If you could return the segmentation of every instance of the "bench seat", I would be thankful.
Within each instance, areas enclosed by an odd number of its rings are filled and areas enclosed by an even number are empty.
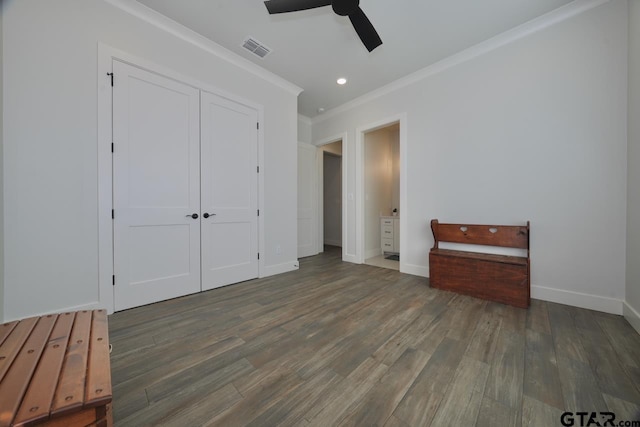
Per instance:
[[[432,219],[431,224],[435,240],[434,245],[429,254],[430,280],[431,287],[511,305],[522,308],[528,308],[530,301],[529,224],[522,226],[442,224]],[[438,248],[439,242],[447,242],[461,244],[479,245],[526,249],[527,257],[445,249]]]

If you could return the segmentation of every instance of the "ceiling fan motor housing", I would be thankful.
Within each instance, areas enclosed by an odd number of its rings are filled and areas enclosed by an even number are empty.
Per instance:
[[[359,0],[332,0],[332,7],[335,13],[341,16],[347,16],[351,14],[356,11],[359,7]]]

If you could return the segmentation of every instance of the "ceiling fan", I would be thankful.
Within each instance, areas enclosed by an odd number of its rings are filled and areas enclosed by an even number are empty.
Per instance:
[[[312,9],[331,5],[335,13],[341,16],[348,16],[356,32],[369,52],[370,52],[382,44],[380,37],[367,17],[359,6],[359,0],[269,0],[264,2],[270,14],[274,14],[291,12]]]

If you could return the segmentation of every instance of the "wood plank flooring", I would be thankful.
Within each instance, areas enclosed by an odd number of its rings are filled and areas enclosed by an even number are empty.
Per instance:
[[[115,422],[117,426],[276,426],[559,426],[563,411],[613,411],[619,420],[640,420],[640,337],[622,317],[534,300],[529,311],[432,289],[426,279],[372,266],[342,263],[339,248],[327,248],[326,253],[301,260],[299,271],[248,282],[117,313],[109,318]]]

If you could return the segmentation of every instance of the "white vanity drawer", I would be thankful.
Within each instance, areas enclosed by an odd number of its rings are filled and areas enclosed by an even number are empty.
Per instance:
[[[381,238],[389,238],[393,239],[394,233],[394,229],[393,225],[385,225],[383,224],[381,228]]]
[[[382,247],[382,251],[385,252],[389,252],[393,251],[394,247],[394,243],[393,239],[389,239],[383,238],[381,239]]]
[[[384,227],[386,225],[390,226],[393,226],[393,219],[391,219],[383,218],[382,220],[381,218],[381,223]]]

